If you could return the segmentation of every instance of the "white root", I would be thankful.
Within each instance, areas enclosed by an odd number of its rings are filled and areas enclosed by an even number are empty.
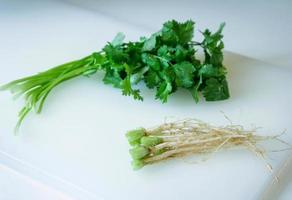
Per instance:
[[[275,139],[277,140],[280,135],[276,136],[261,136],[255,135],[256,128],[249,130],[244,130],[243,126],[231,124],[223,127],[217,127],[195,119],[188,119],[174,122],[168,123],[146,130],[146,135],[161,138],[163,142],[150,148],[151,153],[142,160],[146,163],[152,163],[161,161],[173,157],[177,157],[189,154],[200,154],[204,153],[213,154],[224,148],[240,147],[244,147],[256,154],[259,158],[265,159],[264,152],[255,145],[262,140]],[[271,166],[267,162],[267,167],[272,170]]]

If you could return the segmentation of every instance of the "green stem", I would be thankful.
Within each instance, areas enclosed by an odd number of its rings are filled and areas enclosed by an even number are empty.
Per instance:
[[[37,113],[41,112],[45,101],[51,91],[57,86],[63,82],[74,78],[84,74],[86,71],[91,70],[91,72],[94,68],[98,69],[101,64],[97,62],[93,55],[91,55],[82,59],[70,62],[63,64],[41,73],[16,80],[9,83],[0,87],[1,90],[9,90],[17,96],[25,95],[25,105],[19,113],[19,118],[15,128],[16,133],[17,132],[24,119],[31,110],[35,108]]]

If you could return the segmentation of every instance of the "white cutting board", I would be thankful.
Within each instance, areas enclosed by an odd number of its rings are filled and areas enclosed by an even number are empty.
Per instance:
[[[100,74],[89,78],[81,77],[63,84],[54,90],[48,98],[41,115],[30,115],[25,121],[18,136],[13,135],[13,128],[17,119],[17,113],[23,102],[13,101],[9,93],[0,93],[0,162],[69,194],[77,199],[123,199],[130,200],[163,199],[174,200],[179,199],[194,200],[228,199],[247,200],[257,199],[271,177],[264,162],[247,151],[240,150],[221,152],[206,162],[195,164],[181,160],[174,160],[146,167],[138,171],[132,171],[130,164],[129,147],[124,135],[127,130],[142,126],[147,127],[163,123],[165,117],[174,117],[178,118],[193,117],[220,125],[228,124],[221,111],[235,122],[250,127],[253,123],[264,128],[258,134],[267,135],[278,134],[287,128],[287,134],[282,138],[291,143],[292,117],[292,71],[225,51],[225,62],[229,72],[228,77],[231,95],[229,100],[218,102],[201,102],[196,104],[186,91],[179,91],[170,97],[168,103],[162,104],[154,99],[154,92],[147,89],[142,85],[139,86],[145,98],[144,102],[138,102],[129,97],[122,96],[120,91],[102,83]],[[150,33],[122,23],[117,22],[97,14],[58,3],[35,2],[39,9],[29,7],[17,10],[12,14],[6,11],[7,18],[1,17],[1,29],[0,42],[2,47],[0,51],[0,84],[47,69],[55,65],[83,57],[100,48],[119,31],[124,32],[129,40],[135,40]],[[288,152],[272,153],[268,161],[276,168]]]

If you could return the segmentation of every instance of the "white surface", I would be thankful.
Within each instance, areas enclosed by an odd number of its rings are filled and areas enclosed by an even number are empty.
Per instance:
[[[268,184],[264,192],[263,193],[262,199],[267,200],[272,200],[276,199],[281,200],[290,200],[292,195],[292,176],[291,172],[292,166],[292,155],[291,153],[287,160],[285,160],[280,168],[275,172],[275,176],[279,177],[279,181],[276,181],[275,179]]]
[[[226,101],[210,103],[202,102],[196,105],[190,96],[182,90],[171,97],[166,105],[153,99],[154,93],[141,86],[145,99],[143,103],[121,95],[120,91],[104,85],[98,76],[73,80],[57,88],[50,96],[41,115],[30,115],[23,125],[20,136],[15,137],[12,133],[18,109],[22,106],[22,102],[13,102],[9,93],[1,93],[0,103],[1,107],[0,120],[0,161],[19,171],[56,188],[79,199],[200,199],[204,200],[215,199],[257,199],[271,175],[267,171],[263,162],[246,151],[231,151],[219,154],[207,162],[197,165],[185,163],[179,159],[147,167],[137,172],[131,170],[127,143],[124,136],[126,130],[140,126],[151,126],[162,122],[165,116],[194,117],[218,124],[227,123],[219,111],[223,111],[236,122],[247,126],[253,123],[264,128],[260,134],[277,134],[286,128],[288,132],[292,129],[291,118],[292,85],[291,70],[235,54],[226,52],[226,64],[229,68],[229,79],[232,98]],[[124,31],[128,39],[135,39],[150,32],[128,25],[76,7],[54,2],[34,2],[33,4],[19,3],[12,5],[8,2],[0,14],[1,33],[0,42],[5,48],[0,49],[1,63],[0,84],[8,81],[46,69],[60,63],[79,58],[99,49],[119,31]],[[275,168],[280,164],[287,152],[271,154],[271,163]],[[286,137],[287,141],[291,141],[291,137]],[[230,34],[226,29],[226,35]]]
[[[39,199],[46,200],[72,200],[74,199],[57,191],[52,188],[48,187],[48,185],[44,185],[41,183],[30,178],[32,177],[27,177],[20,173],[5,166],[0,164],[0,200],[11,200],[24,199],[35,200]]]

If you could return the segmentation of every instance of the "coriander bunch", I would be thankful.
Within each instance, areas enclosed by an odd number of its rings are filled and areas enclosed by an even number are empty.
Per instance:
[[[24,96],[25,101],[25,105],[19,114],[19,120],[15,129],[19,127],[25,117],[31,110],[35,109],[37,113],[40,113],[47,97],[54,88],[63,82],[79,76],[91,76],[99,70],[104,71],[104,75],[103,82],[121,90],[123,95],[132,96],[138,100],[143,100],[140,90],[134,87],[141,81],[145,82],[147,87],[156,90],[155,98],[163,102],[167,102],[169,96],[181,87],[188,90],[197,103],[199,100],[199,93],[201,93],[207,101],[212,101],[223,100],[229,98],[229,92],[226,77],[226,70],[223,64],[223,51],[224,45],[222,40],[223,36],[222,33],[224,22],[215,33],[211,33],[208,29],[202,32],[204,38],[201,42],[193,41],[194,31],[194,22],[191,20],[182,23],[172,20],[163,24],[162,29],[147,38],[142,36],[139,41],[131,42],[124,42],[125,36],[119,32],[112,42],[107,43],[101,51],[92,54],[82,59],[63,64],[41,73],[13,81],[1,87],[2,90],[9,90],[17,96]],[[200,60],[196,57],[196,53],[200,47],[204,53],[204,59]]]

